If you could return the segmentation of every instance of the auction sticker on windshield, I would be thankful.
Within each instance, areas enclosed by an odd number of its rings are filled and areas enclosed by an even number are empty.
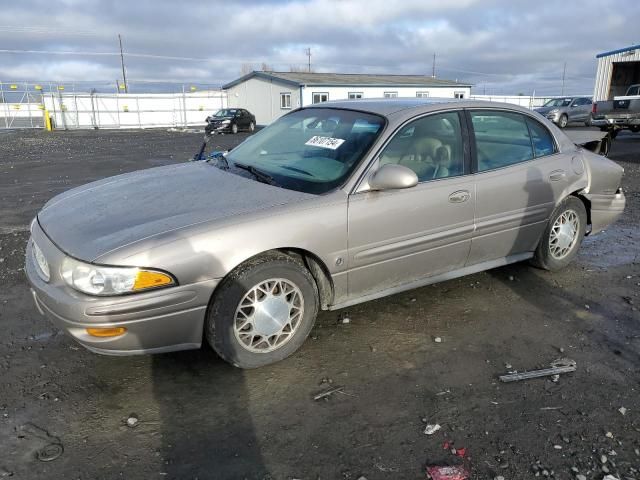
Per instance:
[[[304,145],[319,147],[335,150],[341,146],[345,141],[344,139],[328,137],[320,136],[312,136]]]

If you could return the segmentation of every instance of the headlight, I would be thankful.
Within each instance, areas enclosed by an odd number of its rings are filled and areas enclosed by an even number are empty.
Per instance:
[[[162,272],[134,267],[110,267],[87,264],[68,257],[63,262],[61,269],[62,276],[68,285],[84,293],[101,296],[118,295],[142,291],[150,289],[174,285],[176,283],[173,277]]]
[[[559,109],[551,109],[553,110],[549,111],[549,114],[554,114],[559,112]]]

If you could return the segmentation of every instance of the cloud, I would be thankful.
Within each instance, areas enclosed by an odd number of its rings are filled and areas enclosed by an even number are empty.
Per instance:
[[[435,51],[437,76],[476,83],[476,90],[498,93],[536,92],[544,95],[560,93],[563,65],[567,63],[566,92],[588,93],[592,90],[598,52],[638,43],[637,32],[640,21],[640,3],[635,0],[587,0],[579,2],[512,0],[460,0],[456,2],[413,0],[392,3],[387,0],[334,0],[222,2],[191,0],[178,3],[144,0],[133,2],[106,2],[98,0],[51,2],[40,0],[21,0],[0,10],[0,44],[4,49],[91,52],[118,52],[117,34],[122,34],[125,52],[166,57],[190,57],[185,59],[125,57],[129,79],[221,84],[238,77],[243,64],[251,63],[257,68],[263,61],[277,69],[306,65],[305,48],[311,47],[313,67],[318,71],[430,74]],[[0,54],[0,79],[115,81],[119,73],[119,57],[87,55]]]

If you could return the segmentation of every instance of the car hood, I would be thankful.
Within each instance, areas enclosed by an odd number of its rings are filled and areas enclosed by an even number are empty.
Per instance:
[[[312,195],[268,185],[224,171],[206,162],[190,163],[154,168],[109,178],[70,190],[55,197],[47,203],[37,216],[39,224],[53,242],[66,253],[81,260],[91,261],[115,249],[165,232],[203,223],[246,214],[312,198]]]
[[[559,109],[562,107],[542,107],[534,109],[537,112],[543,114],[549,113],[551,111],[555,109]]]

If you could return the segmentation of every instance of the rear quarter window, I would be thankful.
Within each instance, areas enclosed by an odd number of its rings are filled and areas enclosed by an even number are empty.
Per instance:
[[[554,139],[550,132],[544,126],[532,119],[528,118],[527,117],[526,122],[529,128],[532,142],[533,143],[535,156],[539,157],[553,154],[557,151]]]

